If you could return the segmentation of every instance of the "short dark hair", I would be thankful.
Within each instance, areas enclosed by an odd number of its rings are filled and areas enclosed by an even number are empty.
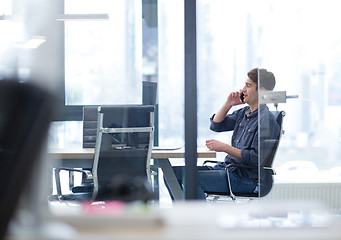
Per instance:
[[[266,70],[267,69],[261,69],[255,68],[251,70],[247,73],[248,77],[258,85],[258,74],[260,74],[260,80],[259,78],[260,84],[259,88],[263,87],[267,90],[273,90],[275,86],[276,83],[274,74],[273,73]]]

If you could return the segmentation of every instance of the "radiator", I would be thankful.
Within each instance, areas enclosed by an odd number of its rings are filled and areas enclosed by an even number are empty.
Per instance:
[[[339,183],[275,183],[271,191],[265,198],[269,200],[275,201],[296,200],[306,200],[313,201],[317,202],[321,204],[327,209],[334,212],[341,212],[341,182]]]

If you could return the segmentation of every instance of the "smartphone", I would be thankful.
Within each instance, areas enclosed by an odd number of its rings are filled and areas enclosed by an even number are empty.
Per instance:
[[[244,93],[241,93],[240,98],[241,102],[244,102]]]

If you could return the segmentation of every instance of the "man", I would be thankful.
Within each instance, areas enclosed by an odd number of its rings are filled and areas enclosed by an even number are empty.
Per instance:
[[[261,141],[265,139],[278,139],[280,132],[280,128],[273,115],[269,110],[267,106],[263,105],[258,110],[258,74],[260,81],[259,90],[273,90],[275,83],[275,78],[273,74],[265,69],[254,68],[248,72],[248,76],[243,89],[239,92],[234,92],[230,93],[222,107],[216,114],[211,117],[211,124],[210,129],[216,132],[233,131],[231,145],[217,140],[206,140],[206,146],[213,151],[228,153],[224,161],[219,163],[214,166],[204,166],[198,167],[198,173],[199,191],[198,195],[199,199],[205,199],[205,192],[228,193],[229,189],[227,178],[226,166],[231,163],[242,164],[250,166],[259,166],[258,156],[259,152],[258,145],[258,117],[260,117]],[[258,175],[258,168],[247,169],[235,167],[229,170],[232,192],[237,193],[251,193],[258,190],[259,177],[262,185],[263,193],[270,190],[272,183],[272,178],[269,180],[266,173],[261,170],[261,176]],[[261,164],[263,163],[272,150],[268,145],[260,150],[261,154],[260,158]],[[174,171],[181,186],[182,184],[182,171],[181,167],[174,167]],[[248,105],[229,114],[231,107],[245,103]],[[244,98],[242,103],[241,94]]]

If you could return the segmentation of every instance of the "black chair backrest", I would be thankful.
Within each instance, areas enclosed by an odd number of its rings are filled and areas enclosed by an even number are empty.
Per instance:
[[[95,148],[96,142],[97,127],[98,111],[98,106],[87,106],[83,107],[83,148]]]
[[[154,106],[144,105],[136,106],[101,106],[99,109],[99,122],[98,127],[108,128],[118,130],[114,133],[102,133],[98,132],[97,138],[100,138],[96,146],[96,150],[100,148],[98,154],[97,176],[99,189],[97,199],[111,199],[110,191],[123,182],[138,178],[142,181],[147,180],[148,174],[147,174],[153,143],[153,134],[152,130],[154,117],[152,113],[154,112]],[[121,129],[129,129],[128,131]]]
[[[43,146],[45,142],[50,122],[54,113],[53,97],[47,92],[32,84],[26,83],[20,83],[16,80],[0,80],[0,159],[1,163],[0,172],[0,240],[6,234],[8,223],[15,211],[18,202],[26,187],[30,186],[31,182],[32,173],[39,161],[39,157]],[[25,199],[25,204],[30,204],[34,199]],[[32,196],[32,192],[24,196],[27,197]]]
[[[282,132],[283,119],[286,113],[284,112],[286,111],[271,111],[275,118],[281,129]],[[282,134],[281,132],[280,136],[280,138]]]
[[[283,111],[272,111],[271,113],[273,114],[280,128],[280,132],[279,133],[278,138],[274,139],[267,139],[261,140],[262,148],[263,149],[269,149],[271,150],[267,151],[267,155],[265,158],[261,167],[271,167],[276,154],[279,143],[282,133],[282,129],[283,117],[285,116],[285,112]]]
[[[278,149],[279,144],[283,130],[282,131],[283,119],[286,113],[283,111],[271,111],[274,116],[280,128],[280,131],[277,139],[267,139],[263,141],[261,141],[261,147],[263,150],[266,149],[270,151],[266,151],[267,155],[266,154],[265,159],[261,167],[261,172],[260,187],[259,192],[260,196],[264,196],[269,193],[272,187],[273,180],[273,176],[274,172],[265,168],[272,168],[273,163]]]

